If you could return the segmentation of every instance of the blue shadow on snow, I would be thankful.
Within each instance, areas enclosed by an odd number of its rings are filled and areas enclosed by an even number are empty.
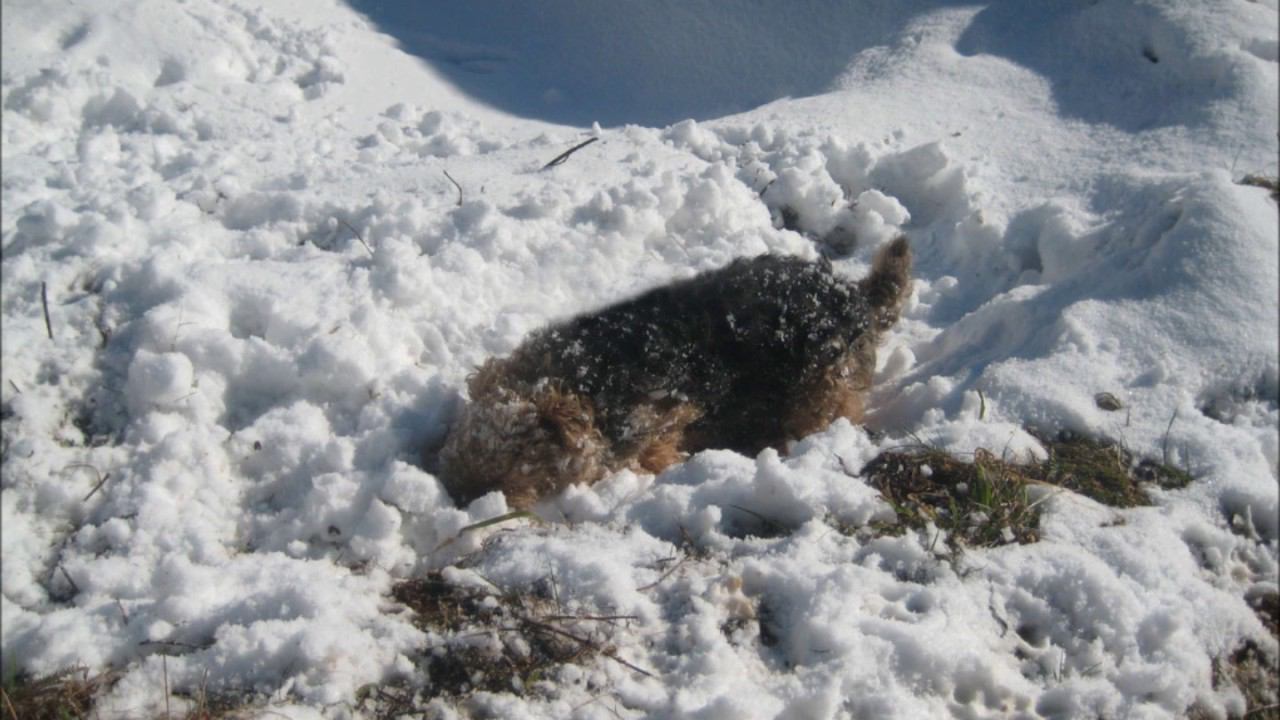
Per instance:
[[[860,50],[893,42],[914,16],[944,0],[798,0],[791,2],[748,0],[416,0],[347,0],[382,32],[394,37],[405,51],[421,57],[467,95],[514,115],[577,126],[637,124],[660,126],[688,118],[706,119],[744,111],[784,97],[801,97],[828,91]]]

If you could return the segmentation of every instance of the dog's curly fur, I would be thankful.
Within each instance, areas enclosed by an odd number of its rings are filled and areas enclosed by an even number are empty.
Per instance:
[[[860,422],[864,395],[870,387],[879,335],[896,321],[910,289],[911,252],[904,236],[880,250],[870,274],[858,283],[837,276],[827,262],[772,255],[739,260],[721,269],[650,291],[639,297],[534,333],[507,358],[488,360],[469,380],[470,403],[451,430],[440,453],[442,478],[453,499],[462,504],[493,490],[503,491],[511,508],[525,508],[573,483],[590,483],[622,467],[656,473],[699,449],[726,448],[751,454],[822,429],[839,416]]]

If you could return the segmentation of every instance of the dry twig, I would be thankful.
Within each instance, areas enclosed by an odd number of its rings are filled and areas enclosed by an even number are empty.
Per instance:
[[[445,177],[451,181],[458,191],[458,199],[456,205],[460,207],[463,203],[463,191],[462,187],[450,174],[447,170],[443,170]]]
[[[138,643],[139,647],[160,646],[168,646],[181,648],[191,650],[201,650],[210,647],[214,644],[212,640],[204,644],[195,644],[176,641],[152,640],[143,640]]]
[[[681,557],[679,561],[675,564],[655,581],[637,589],[638,592],[643,592],[655,587],[660,584],[683,565],[688,558],[688,556],[686,555]]]
[[[439,544],[432,552],[436,552],[450,545],[465,534],[472,531],[504,522],[515,519],[526,518],[537,521],[538,517],[534,513],[527,511],[515,511],[469,525],[459,530],[457,535],[446,540]]]
[[[101,477],[101,478],[83,499],[85,503],[101,488],[110,477],[110,472]]]
[[[727,506],[750,515],[756,518],[769,529],[775,532],[784,533],[787,529],[779,523],[751,509],[735,504],[730,504]]]
[[[105,483],[110,477],[110,472],[104,475],[94,466],[87,463],[74,463],[62,469],[64,473],[68,470],[79,468],[89,469],[94,472],[97,479],[94,485],[82,500],[82,502],[87,502]]]
[[[74,595],[79,595],[81,591],[76,582],[74,581],[66,570],[64,566],[59,565],[58,568],[62,575],[67,581],[71,587]]]
[[[361,243],[371,256],[374,255],[373,251],[369,245],[364,240],[360,232],[353,227],[352,225],[342,218],[338,217],[336,219],[338,223],[345,227],[353,233],[357,240]]]
[[[618,657],[616,650],[612,648],[601,648],[595,643],[588,639],[579,636],[549,624],[523,616],[520,620],[526,625],[532,628],[559,635],[575,642],[585,649],[597,652],[625,666],[634,671],[651,678],[656,678],[654,674]]]
[[[1176,407],[1171,416],[1162,440],[1162,461],[1166,466],[1170,464],[1169,459],[1169,440],[1171,431],[1178,414],[1178,410]]]
[[[12,720],[19,720],[19,718],[7,692],[2,688],[0,688],[0,698],[2,698]]]
[[[44,320],[48,336],[50,340],[54,340],[50,317],[47,294],[47,282],[41,281],[41,297]]]
[[[592,143],[596,142],[600,138],[596,137],[592,137],[576,145],[553,159],[540,169],[545,170],[554,167],[563,163],[574,153]]]
[[[541,618],[546,621],[593,621],[614,622],[622,620],[639,620],[638,616],[629,615],[596,616],[582,615],[552,615]]]

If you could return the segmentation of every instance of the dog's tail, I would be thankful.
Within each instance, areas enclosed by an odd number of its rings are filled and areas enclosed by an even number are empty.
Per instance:
[[[899,236],[881,249],[874,260],[870,274],[860,282],[861,290],[872,306],[874,327],[877,332],[886,330],[898,320],[903,306],[911,291],[912,254],[906,236]]]

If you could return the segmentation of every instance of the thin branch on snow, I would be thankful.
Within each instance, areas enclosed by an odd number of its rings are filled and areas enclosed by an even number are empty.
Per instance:
[[[66,570],[64,566],[60,565],[59,564],[58,569],[69,584],[73,591],[73,595],[79,595],[81,591],[77,583],[74,581]]]
[[[366,243],[359,231],[355,229],[352,225],[343,219],[339,217],[336,218],[337,222],[352,232],[356,238],[369,253],[371,257],[374,253],[370,246]]]
[[[47,282],[41,281],[41,297],[44,321],[46,326],[47,333],[50,340],[54,340],[50,317],[47,294]]]
[[[463,205],[463,188],[450,174],[447,170],[443,170],[445,177],[451,181],[458,191],[458,197],[456,205],[459,207]]]
[[[637,589],[637,592],[643,592],[653,588],[660,584],[682,566],[689,556],[685,555],[659,578],[653,582]]]
[[[592,137],[585,141],[576,145],[553,159],[541,168],[542,171],[554,167],[563,163],[574,153],[592,143],[596,142],[600,138],[596,137]]]
[[[656,678],[654,674],[623,659],[618,656],[615,648],[602,648],[597,644],[588,639],[579,636],[549,624],[528,617],[520,618],[525,625],[533,628],[556,634],[579,643],[584,648],[595,651],[625,666],[634,671],[651,678]]]

